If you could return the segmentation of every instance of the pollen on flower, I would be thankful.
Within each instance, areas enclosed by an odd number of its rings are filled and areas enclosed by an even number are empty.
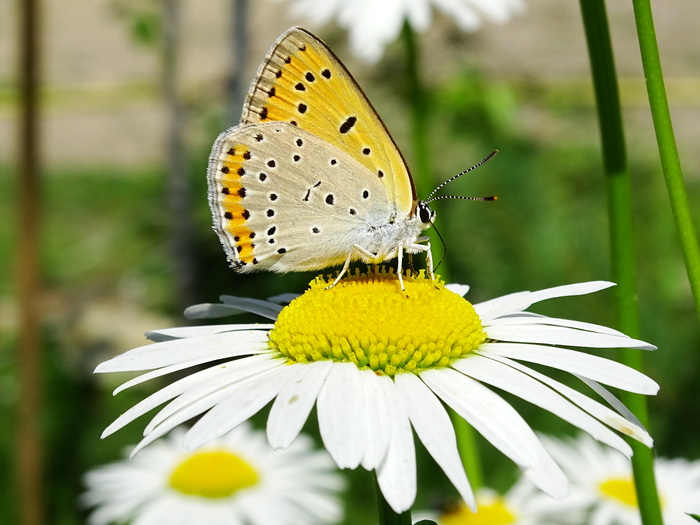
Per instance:
[[[478,347],[486,338],[479,318],[469,302],[447,289],[442,281],[429,279],[421,272],[418,276],[408,274],[404,277],[405,291],[401,291],[395,273],[381,269],[376,273],[357,273],[342,280],[334,287],[326,289],[333,280],[321,276],[312,281],[308,290],[282,310],[270,335],[270,345],[293,363],[311,362],[325,360],[352,362],[361,368],[366,368],[392,376],[401,372],[415,372],[432,367],[444,367]]]
[[[233,453],[223,450],[204,450],[192,454],[177,465],[170,475],[169,484],[171,488],[185,494],[213,499],[230,497],[239,490],[256,485],[258,481],[258,473],[252,466],[243,459]]]

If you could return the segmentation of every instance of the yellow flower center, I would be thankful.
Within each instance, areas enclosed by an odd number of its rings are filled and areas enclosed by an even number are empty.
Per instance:
[[[215,499],[229,497],[241,489],[256,485],[259,479],[257,471],[248,463],[238,456],[225,450],[210,450],[192,453],[174,469],[170,476],[169,483],[170,487],[182,493],[189,495]]]
[[[475,514],[463,503],[456,509],[441,516],[439,521],[444,525],[508,525],[516,523],[517,517],[508,507],[505,500],[501,497],[490,498],[486,501],[478,500],[478,509]]]
[[[382,269],[377,273],[362,274],[358,272],[329,289],[325,288],[332,282],[321,276],[312,281],[308,290],[282,310],[270,335],[270,347],[279,351],[291,364],[325,360],[352,362],[358,366],[391,376],[401,372],[414,372],[433,367],[444,367],[478,347],[487,337],[471,304],[460,296],[446,289],[442,281],[428,279],[422,274],[404,277],[405,291],[401,292],[396,275]]]
[[[630,478],[609,478],[599,484],[599,489],[601,493],[610,498],[618,501],[628,506],[636,508],[638,505],[636,491],[633,480]]]

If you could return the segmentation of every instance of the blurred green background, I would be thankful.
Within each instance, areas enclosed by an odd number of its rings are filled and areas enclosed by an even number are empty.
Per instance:
[[[173,246],[181,236],[167,188],[173,151],[167,148],[168,108],[163,93],[163,18],[159,4],[113,0],[100,3],[74,0],[46,4],[42,11],[41,138],[36,154],[41,160],[41,375],[43,407],[40,418],[43,441],[47,524],[82,524],[85,515],[76,504],[81,474],[90,467],[117,459],[123,447],[136,442],[146,421],[139,421],[101,442],[99,433],[118,415],[160,385],[149,381],[114,398],[109,393],[124,378],[92,376],[96,363],[144,343],[143,331],[185,324],[180,310],[191,302],[215,301],[220,294],[260,297],[303,290],[313,273],[237,275],[229,267],[213,230],[206,198],[206,163],[211,144],[218,133],[234,123],[242,100],[232,100],[225,90],[233,67],[244,65],[244,91],[273,39],[297,21],[287,16],[285,5],[251,1],[245,63],[231,46],[230,3],[183,1],[174,86],[181,108],[182,166],[190,188],[190,233],[184,257],[174,255]],[[476,196],[498,194],[497,203],[439,202],[436,224],[446,243],[445,265],[452,281],[471,284],[471,302],[521,290],[610,277],[605,191],[596,118],[582,26],[577,3],[543,0],[505,27],[486,24],[475,34],[465,34],[439,15],[428,32],[419,36],[421,70],[434,112],[427,133],[432,151],[434,185],[468,167],[497,147],[501,152],[486,165],[449,186],[443,193]],[[700,400],[696,377],[700,366],[700,335],[660,169],[638,52],[631,6],[616,5],[610,13],[623,104],[634,198],[642,337],[660,348],[646,355],[646,372],[661,384],[661,394],[650,401],[651,427],[659,456],[700,458]],[[14,472],[16,406],[21,393],[17,378],[17,290],[18,190],[16,161],[18,108],[16,2],[0,4],[0,276],[0,460],[0,523],[14,523],[19,517]],[[657,26],[672,110],[692,206],[700,205],[700,41],[682,37],[677,25],[700,16],[700,5],[690,0],[670,0],[657,13]],[[412,157],[404,74],[404,52],[399,42],[390,46],[380,63],[369,68],[347,53],[346,35],[335,27],[313,28],[343,59],[382,116],[410,164]],[[613,325],[610,290],[590,296],[538,305],[538,312]],[[418,508],[425,508],[453,493],[443,476],[421,450]],[[514,478],[514,467],[486,443],[482,443],[487,482],[502,489]],[[524,403],[512,401],[537,430],[561,434],[573,431],[565,423]],[[367,472],[352,472],[350,502],[373,500]],[[374,505],[350,504],[346,523],[375,522]],[[437,259],[444,249],[438,244],[433,248]]]

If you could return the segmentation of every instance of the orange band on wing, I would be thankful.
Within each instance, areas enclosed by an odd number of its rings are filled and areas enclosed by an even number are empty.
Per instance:
[[[245,188],[242,180],[246,173],[245,164],[251,152],[243,145],[236,145],[228,149],[226,159],[221,161],[219,171],[221,172],[222,196],[220,201],[224,211],[224,217],[227,221],[224,227],[233,239],[238,259],[245,264],[254,263],[254,246],[252,239],[255,233],[245,225],[249,217],[249,212],[242,203],[245,196]]]

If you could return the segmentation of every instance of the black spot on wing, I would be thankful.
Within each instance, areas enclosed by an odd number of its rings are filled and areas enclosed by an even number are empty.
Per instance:
[[[350,116],[343,122],[339,128],[339,132],[343,134],[348,133],[355,125],[358,119],[354,116]]]

